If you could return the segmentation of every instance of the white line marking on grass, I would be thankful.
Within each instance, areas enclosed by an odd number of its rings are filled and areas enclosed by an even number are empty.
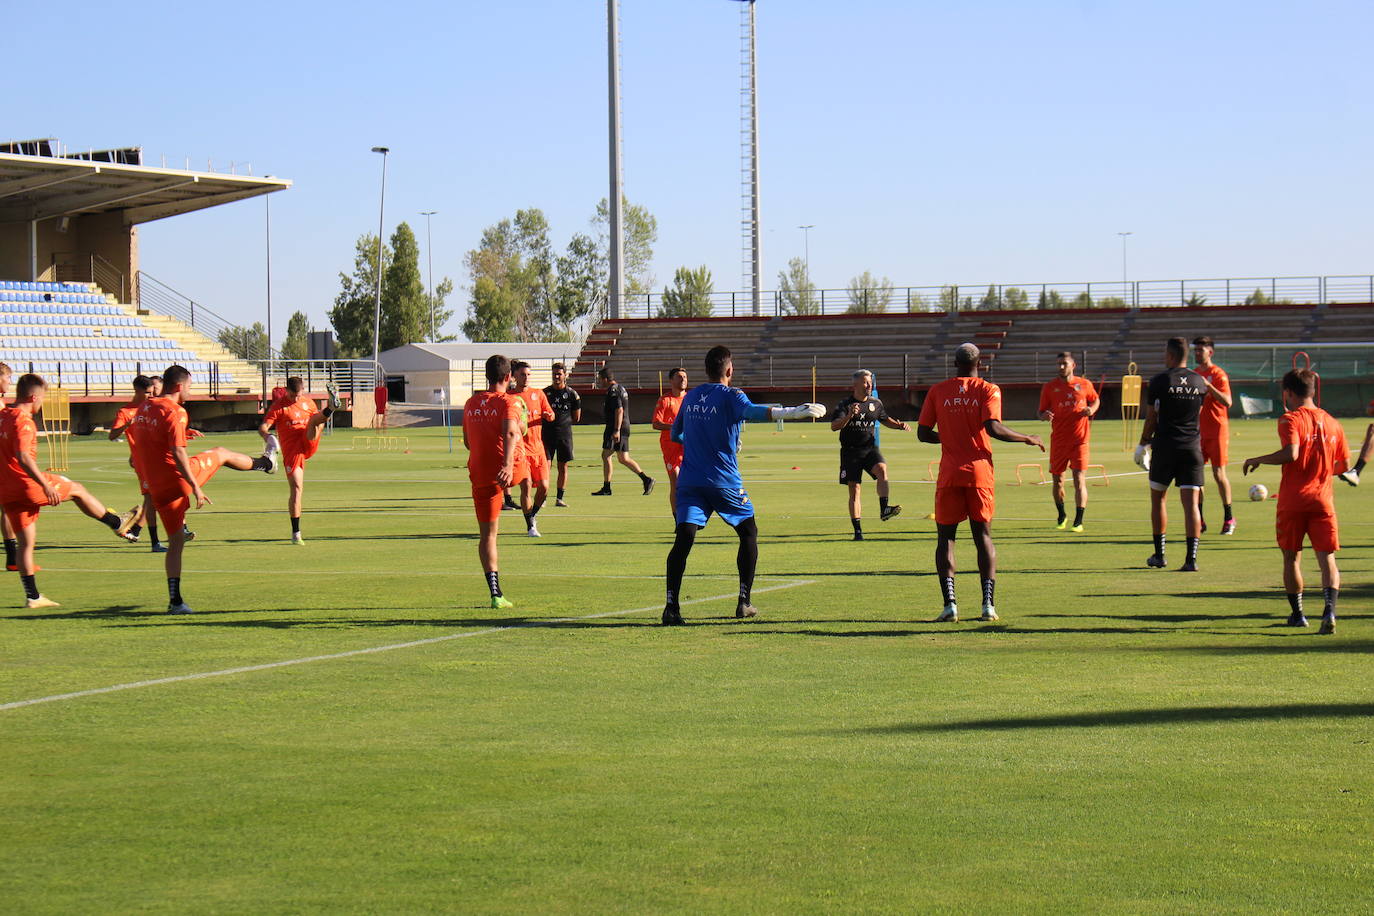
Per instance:
[[[661,610],[660,604],[580,616],[525,622],[410,641],[328,654],[184,675],[171,676],[0,704],[0,711],[127,690],[235,675],[424,646],[460,639],[520,629],[547,627],[565,623],[636,614]],[[753,590],[756,594],[814,584],[814,580],[796,580]],[[683,606],[700,604],[737,597],[738,592],[733,592],[682,601]]]

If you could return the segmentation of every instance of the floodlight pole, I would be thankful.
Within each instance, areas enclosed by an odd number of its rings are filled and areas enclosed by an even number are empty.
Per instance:
[[[609,166],[610,188],[608,202],[609,242],[608,318],[619,319],[624,287],[623,196],[621,161],[621,116],[618,13],[618,0],[607,0],[608,38],[609,144]]]
[[[379,209],[379,225],[377,247],[377,268],[375,287],[374,344],[373,359],[375,372],[379,362],[380,320],[383,264],[382,251],[382,242],[384,227],[384,209],[387,159],[389,148],[376,145],[370,151],[382,154],[381,191]]]
[[[431,343],[436,341],[434,289],[433,285],[432,264],[432,238],[431,217],[439,211],[422,211],[421,215],[426,216],[427,236],[428,277],[430,310],[430,332],[429,337]]]
[[[762,278],[760,184],[757,80],[756,0],[742,0],[748,4],[742,15],[742,59],[743,81],[741,96],[742,161],[749,190],[747,206],[742,208],[747,217],[743,222],[749,264],[752,311],[754,315],[761,315],[761,288]]]
[[[271,270],[272,266],[271,249],[270,193],[264,195],[265,211],[265,244],[266,266],[266,311],[267,351],[266,356],[270,370],[272,363],[272,286]],[[269,174],[266,178],[272,178]]]
[[[1122,244],[1122,260],[1123,282],[1124,292],[1129,292],[1130,289],[1128,280],[1127,261],[1127,237],[1134,233],[1130,231],[1116,233],[1120,236]],[[1132,304],[1134,304],[1134,296],[1132,296]]]
[[[816,227],[813,224],[798,226],[804,233],[804,250],[805,256],[804,260],[806,272],[806,280],[809,285],[811,281],[809,266],[809,230]]]

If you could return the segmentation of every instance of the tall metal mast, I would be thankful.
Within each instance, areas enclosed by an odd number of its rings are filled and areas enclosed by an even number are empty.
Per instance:
[[[756,32],[755,0],[743,0],[744,5],[741,9],[741,155],[742,179],[741,227],[743,244],[742,273],[751,290],[753,315],[761,314],[762,265],[761,259],[759,151],[757,96]]]
[[[624,289],[623,194],[621,160],[621,113],[618,16],[618,0],[607,0],[608,34],[609,138],[609,161],[610,187],[608,199],[609,233],[609,265],[608,318],[619,320]]]

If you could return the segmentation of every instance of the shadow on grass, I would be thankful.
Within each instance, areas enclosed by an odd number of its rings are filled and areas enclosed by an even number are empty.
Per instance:
[[[1090,728],[1193,723],[1374,717],[1374,703],[1321,704],[1314,703],[1264,706],[1211,706],[1105,711],[1031,716],[1002,717],[934,723],[898,723],[857,730],[862,733],[879,735],[933,733],[957,731],[987,731],[1053,728]],[[854,734],[849,731],[833,734]]]

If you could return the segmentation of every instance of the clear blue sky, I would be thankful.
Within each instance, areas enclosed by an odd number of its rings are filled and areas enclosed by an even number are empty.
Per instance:
[[[765,288],[804,246],[799,224],[810,223],[812,275],[821,287],[839,287],[866,268],[901,285],[1118,279],[1121,231],[1128,231],[1132,279],[1370,273],[1374,104],[1368,57],[1374,6],[1364,2],[991,2],[959,4],[758,0]],[[606,194],[605,5],[601,0],[325,2],[194,4],[119,13],[107,1],[12,4],[5,14],[9,46],[32,49],[24,65],[5,68],[6,134],[14,138],[54,136],[75,147],[143,145],[148,164],[252,162],[254,173],[290,178],[296,186],[272,198],[276,338],[295,308],[324,328],[340,270],[350,270],[356,236],[376,229],[380,145],[390,146],[386,231],[408,219],[424,246],[423,210],[434,209],[434,274],[455,279],[456,326],[467,301],[462,256],[485,226],[530,205],[545,210],[560,248]],[[679,265],[709,265],[718,290],[739,289],[739,3],[622,0],[625,192],[659,217],[655,272],[661,287]],[[147,225],[140,231],[143,269],[237,321],[260,320],[264,311],[263,202],[256,199]]]

